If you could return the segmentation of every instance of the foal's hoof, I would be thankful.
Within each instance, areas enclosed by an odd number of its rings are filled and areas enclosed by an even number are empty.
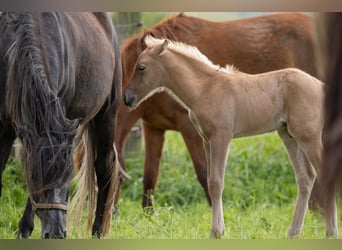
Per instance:
[[[339,237],[338,236],[338,230],[336,229],[330,231],[326,231],[326,237],[332,239]]]
[[[213,239],[221,239],[222,235],[223,237],[224,232],[222,231],[223,232],[219,232],[211,231],[210,238]]]
[[[300,229],[296,229],[292,230],[290,229],[288,233],[288,237],[291,239],[298,238],[300,237],[301,230]]]

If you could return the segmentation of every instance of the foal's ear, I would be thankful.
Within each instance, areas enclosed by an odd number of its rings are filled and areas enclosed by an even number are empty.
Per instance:
[[[167,49],[169,42],[169,40],[165,39],[162,45],[159,45],[161,46],[157,49],[156,54],[156,55],[160,55]]]

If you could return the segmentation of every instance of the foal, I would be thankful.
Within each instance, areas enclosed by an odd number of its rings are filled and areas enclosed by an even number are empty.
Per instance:
[[[222,201],[225,167],[230,142],[233,138],[260,134],[276,130],[286,147],[294,168],[298,190],[298,198],[291,226],[288,233],[290,237],[299,236],[301,232],[310,194],[321,159],[322,143],[321,138],[323,123],[322,105],[324,92],[322,82],[300,70],[291,68],[261,74],[253,75],[238,72],[230,68],[223,69],[211,63],[207,57],[202,54],[194,47],[179,43],[147,37],[145,41],[148,47],[141,55],[136,64],[136,68],[124,96],[125,104],[131,108],[135,108],[146,99],[155,93],[166,90],[188,110],[190,119],[196,129],[203,139],[208,167],[208,186],[211,199],[213,216],[212,220],[211,237],[217,238],[224,234],[224,225]],[[335,206],[331,206],[331,217],[326,219],[326,232],[329,236],[338,234]]]

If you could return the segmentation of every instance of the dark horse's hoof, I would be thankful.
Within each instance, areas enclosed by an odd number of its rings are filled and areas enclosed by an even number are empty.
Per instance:
[[[18,239],[28,239],[30,237],[33,230],[28,229],[26,230],[19,230],[16,237]]]
[[[96,231],[92,233],[92,238],[95,239],[101,239],[102,237],[102,235],[100,231]]]

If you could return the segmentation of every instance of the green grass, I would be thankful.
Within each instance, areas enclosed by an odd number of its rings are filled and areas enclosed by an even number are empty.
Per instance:
[[[296,197],[296,187],[293,171],[281,142],[274,133],[255,137],[234,140],[231,145],[225,176],[225,188],[223,196],[225,227],[224,239],[283,239],[287,237],[287,232],[292,218]],[[154,198],[155,212],[153,216],[146,215],[141,208],[143,161],[143,152],[131,154],[126,158],[127,168],[132,178],[124,183],[118,206],[121,213],[113,218],[110,234],[105,238],[124,239],[208,239],[211,223],[211,210],[205,198],[203,190],[197,180],[191,160],[179,133],[173,132],[168,132],[166,138],[156,193]],[[3,192],[0,202],[0,238],[15,238],[18,223],[25,205],[26,197],[25,187],[20,167],[12,160],[8,163],[3,179],[4,183]],[[318,213],[308,212],[306,216],[303,231],[301,238],[309,239],[316,238],[325,238],[325,228],[323,220]],[[69,233],[69,238],[91,238],[84,221],[79,235],[75,230]],[[32,238],[40,238],[40,229],[39,222],[36,218],[36,226]],[[338,221],[341,225],[341,215]]]

